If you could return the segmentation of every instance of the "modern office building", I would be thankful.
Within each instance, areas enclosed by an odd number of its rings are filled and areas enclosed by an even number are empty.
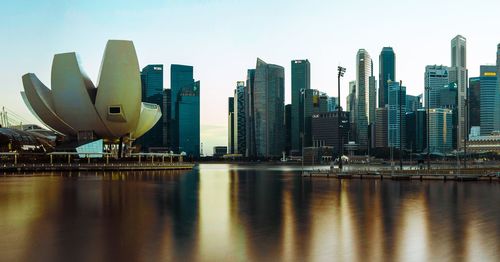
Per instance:
[[[163,96],[162,118],[163,126],[163,146],[167,148],[170,152],[171,146],[170,122],[171,114],[171,89],[164,89]]]
[[[429,105],[429,108],[435,108],[439,107],[440,95],[440,90],[444,88],[445,86],[449,84],[448,67],[440,65],[427,65],[425,72],[425,98],[426,104],[425,106]]]
[[[469,126],[468,129],[470,130],[472,126],[479,127],[480,125],[480,107],[481,103],[480,102],[480,77],[471,77],[470,79],[469,77],[468,100],[468,110],[469,114],[468,121]]]
[[[141,70],[142,101],[145,102],[160,105],[160,110],[164,112],[164,100],[163,77],[163,64],[154,64],[152,65],[148,65]],[[136,144],[141,144],[141,151],[146,151],[153,150],[153,148],[164,148],[166,151],[166,146],[163,141],[164,135],[164,129],[163,131],[165,114],[162,114],[162,116],[158,122],[145,134],[141,138],[136,141]]]
[[[254,95],[255,73],[255,69],[247,69],[247,78],[245,88],[245,113],[246,127],[245,125],[246,133],[245,131],[246,139],[246,150],[245,155],[246,157],[255,158],[256,156],[255,132],[254,109]]]
[[[235,146],[236,142],[235,133],[235,122],[234,101],[234,97],[229,97],[228,100],[228,140],[227,153],[230,154],[234,154],[235,152]]]
[[[480,68],[480,132],[482,136],[486,136],[491,134],[492,132],[496,130],[496,125],[500,118],[500,116],[497,111],[500,102],[498,98],[499,88],[497,85],[497,70],[496,66],[481,65]]]
[[[258,58],[255,73],[253,98],[254,102],[255,141],[256,157],[276,157],[281,156],[285,148],[284,94],[284,68],[277,65],[269,64]]]
[[[291,146],[291,118],[292,106],[291,104],[287,104],[286,106],[285,104],[285,151],[288,156],[290,154]]]
[[[245,99],[245,81],[238,81],[237,86],[234,92],[234,116],[235,122],[234,126],[235,140],[235,148],[234,150],[236,154],[245,155],[246,151],[246,122]]]
[[[388,147],[388,105],[384,105],[386,106],[378,108],[376,110],[375,131],[375,147],[378,148],[384,148]]]
[[[200,155],[200,81],[195,81],[191,87],[184,87],[180,93],[178,93],[176,116],[179,128],[179,152],[185,152],[188,157],[198,158]]]
[[[171,149],[175,152],[181,152],[179,143],[180,137],[179,138],[180,131],[179,122],[180,120],[176,117],[179,115],[177,111],[178,105],[178,100],[181,92],[185,89],[192,90],[194,85],[193,70],[193,66],[184,65],[172,64],[170,68],[170,75],[171,97],[171,116],[170,123],[171,145]]]
[[[224,156],[227,152],[229,150],[227,146],[216,146],[214,147],[213,148],[213,157],[216,158],[220,158]]]
[[[349,84],[349,93],[347,97],[346,98],[346,111],[349,112],[350,112],[350,116],[351,122],[352,124],[352,120],[353,116],[352,115],[355,111],[355,105],[356,87],[356,81],[350,81]]]
[[[372,65],[372,76],[369,77],[369,112],[368,117],[369,115],[368,122],[370,124],[374,124],[375,122],[375,112],[377,99],[376,88],[376,79],[374,75],[373,77],[373,62]]]
[[[416,112],[416,128],[415,141],[416,145],[415,150],[419,153],[424,151],[427,147],[427,126],[426,109],[418,109]]]
[[[299,151],[301,151],[302,146],[301,135],[303,131],[304,111],[300,103],[303,90],[310,90],[310,81],[311,77],[310,72],[310,62],[307,60],[291,60],[291,82],[292,116],[291,114],[292,120],[292,149]]]
[[[395,81],[396,77],[395,54],[392,47],[383,47],[383,48],[379,56],[379,100],[378,107],[383,108],[388,102],[388,80]]]
[[[415,96],[411,95],[407,95],[406,98],[406,112],[414,112],[421,108],[422,108],[422,95]]]
[[[341,124],[339,130],[338,111],[328,112],[323,113],[313,114],[312,119],[312,127],[313,147],[333,147],[334,155],[338,155],[340,151],[341,145],[348,143],[348,133],[350,129],[349,118],[349,112],[341,111]],[[338,136],[340,132],[341,136]]]
[[[405,131],[406,127],[406,86],[400,86],[400,82],[389,81],[388,100],[388,146],[398,148],[400,147],[400,142],[403,147],[406,145]]]
[[[312,119],[313,115],[316,115],[320,113],[326,113],[328,109],[327,104],[328,97],[326,94],[314,89],[306,89],[303,95],[302,102],[304,109],[304,121],[303,125],[304,135],[304,147],[311,147],[312,145],[313,138],[311,130],[312,130]]]
[[[451,83],[447,85],[446,85],[441,89],[439,91],[439,97],[438,108],[446,108],[453,109],[457,108],[458,87],[456,83]]]
[[[450,83],[457,83],[457,96],[456,111],[457,109],[456,118],[457,124],[455,144],[456,144],[456,148],[461,149],[463,146],[465,126],[465,103],[468,80],[468,73],[466,63],[466,38],[460,35],[458,35],[451,40],[451,66],[449,69],[449,79]]]
[[[339,97],[328,97],[327,107],[327,111],[330,112],[337,111],[337,106],[339,105],[338,98]]]
[[[372,74],[372,61],[370,56],[365,49],[361,49],[357,51],[356,62],[356,98],[355,107],[356,111],[354,117],[354,122],[356,125],[356,136],[357,142],[361,151],[366,151],[368,148],[368,127],[371,107],[370,102],[369,83],[369,79]]]
[[[437,154],[445,154],[450,152],[453,150],[452,131],[453,124],[452,123],[452,110],[443,108],[430,108],[429,111],[429,141],[430,153]]]
[[[417,125],[417,120],[416,115],[417,117],[417,112],[415,111],[409,111],[411,112],[406,112],[405,121],[406,124],[405,133],[406,142],[404,148],[405,148],[411,152],[416,152],[416,145]]]

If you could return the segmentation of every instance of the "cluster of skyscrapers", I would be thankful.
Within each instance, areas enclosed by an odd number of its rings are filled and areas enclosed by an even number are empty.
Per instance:
[[[423,95],[412,96],[406,93],[406,88],[396,76],[396,55],[392,47],[383,47],[379,57],[379,67],[378,82],[375,76],[372,58],[366,49],[360,49],[356,56],[356,79],[349,82],[345,109],[339,108],[340,104],[337,97],[329,97],[324,93],[311,88],[311,63],[307,60],[291,60],[291,105],[284,105],[284,67],[268,64],[258,58],[256,69],[248,69],[247,81],[238,81],[233,96],[229,98],[229,130],[228,153],[252,157],[277,157],[284,153],[288,155],[303,155],[304,148],[323,148],[333,156],[350,149],[360,154],[368,154],[386,152],[390,147],[417,153],[447,154],[455,150],[463,151],[469,137],[498,135],[500,131],[500,77],[500,44],[498,45],[496,65],[480,65],[480,77],[469,77],[466,60],[467,51],[465,38],[459,35],[451,40],[451,66],[437,65],[426,66],[424,80],[425,105],[422,101]]]
[[[184,152],[187,156],[197,158],[200,154],[200,82],[193,79],[193,66],[171,64],[170,70],[170,89],[164,89],[163,85],[164,73],[164,66],[161,64],[155,64],[144,67],[141,72],[142,94],[143,102],[147,102],[160,105],[162,112],[162,117],[153,128],[134,143],[141,146],[141,151],[158,152],[171,152],[180,153]]]

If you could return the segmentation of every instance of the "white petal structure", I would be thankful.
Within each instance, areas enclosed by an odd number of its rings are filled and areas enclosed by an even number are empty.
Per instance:
[[[81,132],[87,135],[90,131],[95,137],[113,140],[120,137],[129,136],[134,139],[140,137],[155,125],[161,117],[161,111],[158,105],[146,103],[141,103],[141,86],[139,66],[134,46],[131,41],[117,40],[109,40],[106,47],[99,76],[99,84],[97,89],[81,68],[76,53],[70,53],[56,54],[53,61],[51,79],[52,89],[47,88],[32,72],[22,76],[24,90],[21,94],[25,103],[32,113],[42,122],[55,131],[73,137],[78,136]]]

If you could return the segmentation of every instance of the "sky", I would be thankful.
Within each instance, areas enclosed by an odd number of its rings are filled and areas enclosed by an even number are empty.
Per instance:
[[[115,0],[99,1],[51,0],[40,1],[18,0],[2,2],[0,12],[0,106],[4,106],[34,123],[38,123],[25,106],[19,93],[23,89],[21,78],[24,73],[34,73],[49,87],[53,54],[77,51],[83,67],[95,84],[106,42],[110,39],[133,40],[141,68],[149,64],[165,64],[164,87],[170,88],[169,64],[184,64],[194,66],[194,78],[201,81],[201,140],[205,154],[211,154],[214,145],[227,145],[227,99],[232,95],[237,81],[246,79],[246,69],[255,68],[257,56],[267,62],[285,67],[285,84],[286,102],[290,104],[290,64],[292,59],[309,59],[311,66],[311,87],[327,93],[331,96],[337,96],[336,68],[340,64],[348,69],[341,83],[342,101],[344,107],[349,81],[355,79],[356,51],[362,47],[368,51],[374,61],[374,75],[378,77],[378,57],[383,46],[392,46],[396,54],[396,76],[407,88],[407,93],[414,95],[423,93],[425,66],[435,64],[449,65],[451,61],[450,40],[458,34],[467,37],[467,65],[470,77],[479,76],[479,65],[496,63],[496,47],[500,40],[500,20],[498,16],[500,1],[496,0],[429,0],[327,1],[311,0],[307,1],[289,0],[265,1],[207,0],[145,1]]]

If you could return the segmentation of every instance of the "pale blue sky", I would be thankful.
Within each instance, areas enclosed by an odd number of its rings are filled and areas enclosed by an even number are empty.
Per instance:
[[[141,67],[153,63],[161,63],[167,66],[173,63],[194,65],[195,78],[201,80],[202,100],[202,137],[205,153],[210,153],[214,145],[227,145],[227,97],[232,94],[236,81],[245,79],[247,68],[254,68],[257,56],[268,62],[285,66],[286,101],[290,101],[290,59],[310,59],[312,70],[312,87],[336,96],[336,67],[340,64],[348,68],[342,87],[342,103],[344,104],[349,81],[355,78],[355,55],[359,48],[366,48],[374,61],[375,74],[378,79],[378,56],[383,46],[393,46],[397,59],[397,78],[403,80],[410,94],[422,93],[425,66],[429,64],[450,64],[450,40],[459,33],[467,38],[469,76],[478,76],[479,64],[495,64],[496,45],[500,42],[500,21],[498,17],[500,0],[467,1],[455,0],[432,1],[428,0],[413,1],[395,0],[361,1],[296,1],[292,0],[262,1],[199,0],[169,1],[150,0],[146,1],[32,1],[18,0],[2,3],[0,10],[0,104],[14,110],[26,118],[35,121],[24,105],[18,91],[22,90],[21,76],[29,71],[34,73],[49,87],[52,57],[56,53],[74,51],[78,53],[88,74],[95,82],[107,39],[128,39],[134,41]],[[169,89],[169,75],[166,69],[165,87]]]

